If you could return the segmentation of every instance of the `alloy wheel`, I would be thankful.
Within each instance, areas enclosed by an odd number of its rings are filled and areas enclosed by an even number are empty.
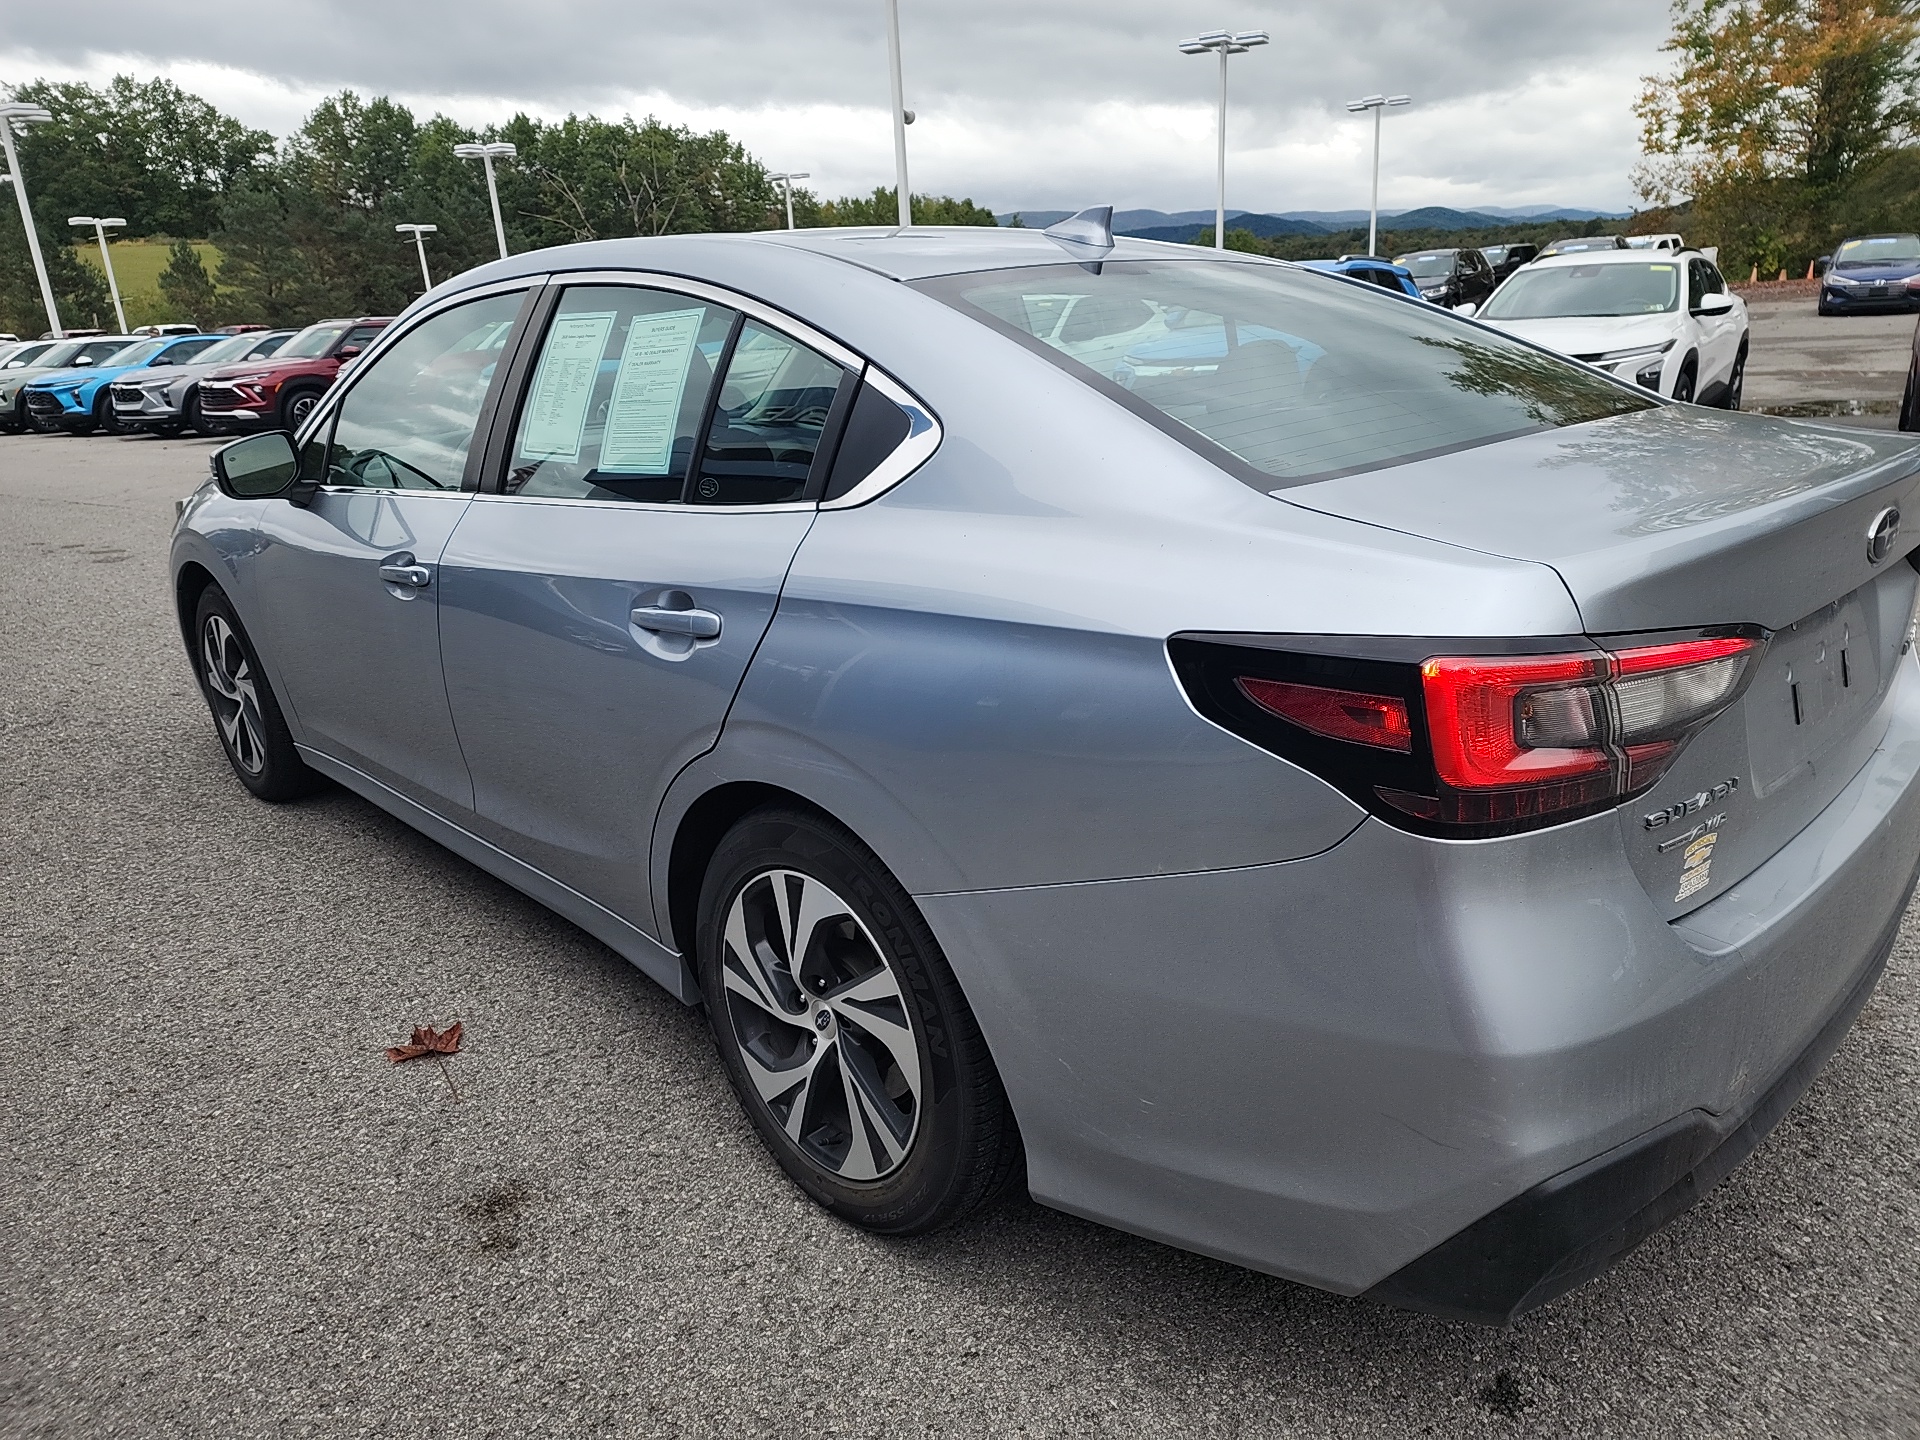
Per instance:
[[[1735,365],[1729,380],[1726,401],[1726,408],[1732,411],[1739,411],[1743,404],[1744,374],[1747,358],[1744,350],[1736,359]]]
[[[205,674],[212,696],[215,717],[234,762],[249,775],[260,775],[266,766],[266,745],[258,692],[250,661],[234,630],[220,614],[208,615],[202,631],[202,655]]]
[[[308,391],[303,391],[292,398],[287,407],[290,429],[297,431],[317,406],[319,399],[318,394]]]
[[[772,868],[747,879],[731,900],[723,933],[722,972],[730,1033],[758,1097],[791,1143],[808,1159],[845,1182],[879,1181],[904,1164],[918,1132],[925,1076],[902,985],[869,930],[839,895],[812,875]]]

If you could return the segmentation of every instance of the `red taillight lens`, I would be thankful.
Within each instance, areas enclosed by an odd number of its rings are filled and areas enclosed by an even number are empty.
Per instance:
[[[1643,789],[1662,774],[1687,738],[1730,705],[1761,642],[1748,637],[1718,637],[1588,654],[1484,658],[1438,658],[1425,661],[1420,670],[1439,796],[1388,796],[1389,801],[1425,818],[1490,824],[1583,808]]]
[[[1406,702],[1401,698],[1319,686],[1245,676],[1236,678],[1239,688],[1258,706],[1319,736],[1405,753],[1412,751],[1412,730]]]

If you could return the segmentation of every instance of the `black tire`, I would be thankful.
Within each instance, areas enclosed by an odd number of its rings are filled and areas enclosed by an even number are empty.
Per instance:
[[[1744,374],[1749,353],[1747,341],[1743,339],[1727,381],[1727,387],[1723,402],[1724,408],[1730,411],[1738,411],[1742,408],[1744,392]]]
[[[290,387],[281,397],[278,407],[279,427],[291,433],[297,433],[300,427],[320,401],[323,391],[320,387],[306,385]]]
[[[93,424],[92,428],[108,435],[120,435],[127,432],[114,413],[109,385],[102,385],[94,405],[92,417]]]
[[[1829,306],[1827,302],[1823,299],[1817,303],[1817,312],[1819,316],[1826,317],[1831,317],[1837,312]]]
[[[214,720],[217,734],[236,776],[256,798],[277,803],[299,798],[317,789],[322,779],[301,760],[247,633],[222,589],[210,583],[199,598],[194,617],[192,657],[195,673]]]
[[[1675,382],[1671,398],[1677,401],[1688,403],[1693,401],[1696,391],[1697,363],[1694,357],[1689,356],[1683,364]]]
[[[930,930],[902,886],[868,848],[836,822],[802,808],[774,808],[747,815],[723,838],[708,868],[699,901],[696,951],[710,1027],[731,1084],[760,1137],[795,1184],[822,1206],[860,1227],[887,1234],[922,1234],[950,1225],[1000,1193],[1020,1168],[1022,1152],[1015,1121],[977,1023]],[[807,902],[820,906],[795,964],[784,928]],[[753,1072],[776,1084],[787,1067],[805,1078],[764,1098]],[[737,906],[747,956],[725,941]],[[917,1077],[890,1063],[905,1052],[920,1066]],[[774,931],[754,923],[755,913],[777,921]]]
[[[196,388],[187,395],[182,412],[182,428],[197,434],[206,433]]]

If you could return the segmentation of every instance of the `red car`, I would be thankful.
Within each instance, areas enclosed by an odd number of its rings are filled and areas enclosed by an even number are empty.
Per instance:
[[[209,433],[268,428],[296,431],[334,380],[343,364],[362,352],[392,316],[318,321],[292,337],[270,360],[238,363],[213,372],[200,381],[198,394],[202,418]]]

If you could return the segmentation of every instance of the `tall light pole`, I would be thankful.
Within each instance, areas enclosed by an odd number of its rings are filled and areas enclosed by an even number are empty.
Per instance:
[[[123,228],[128,222],[122,217],[109,218],[86,216],[69,217],[68,225],[82,228],[91,227],[95,231],[103,263],[109,283],[120,334],[128,333],[126,319],[105,233],[107,227]]]
[[[52,122],[52,113],[44,107],[24,102],[0,102],[0,148],[4,149],[9,175],[25,227],[29,249],[35,268],[51,333],[56,339],[62,335],[62,327],[41,248],[15,146],[15,132],[30,124]]]
[[[785,172],[770,174],[767,178],[781,184],[784,192],[786,221],[786,228],[790,231],[795,230],[792,195],[792,182],[799,179],[810,178],[809,172]]]
[[[508,252],[493,166],[495,158],[508,159],[517,156],[517,147],[510,142],[458,143],[453,148],[453,152],[458,158],[483,160],[500,258],[508,258]]]
[[[894,146],[895,150],[898,224],[904,229],[912,224],[908,174],[905,127],[914,117],[905,109],[898,7],[898,0],[886,0]]]
[[[1218,192],[1216,212],[1216,249],[1224,249],[1225,226],[1227,97],[1227,63],[1229,55],[1246,53],[1251,48],[1268,44],[1270,37],[1266,30],[1243,32],[1212,31],[1179,43],[1181,53],[1194,55],[1217,52],[1219,59],[1219,86],[1217,128],[1217,164]]]
[[[425,289],[430,291],[433,285],[424,248],[423,234],[437,232],[437,225],[429,224],[402,223],[395,226],[396,232],[412,234],[417,251]]]
[[[1352,113],[1372,112],[1374,120],[1374,140],[1368,252],[1369,256],[1375,255],[1377,246],[1377,234],[1381,129],[1381,117],[1385,108],[1407,106],[1411,96],[1403,95],[1388,96],[1375,94],[1348,104],[1345,108]]]

